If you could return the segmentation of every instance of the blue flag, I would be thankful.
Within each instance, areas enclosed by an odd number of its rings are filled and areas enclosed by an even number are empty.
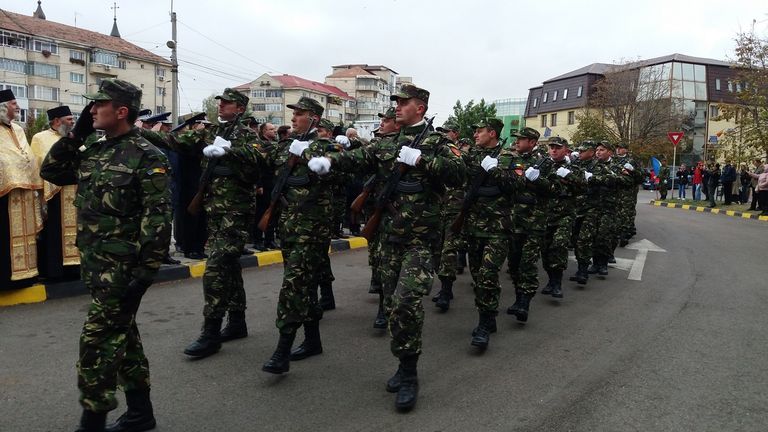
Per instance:
[[[653,157],[651,157],[652,168],[654,172],[654,174],[658,176],[659,174],[661,165],[659,160],[657,158]]]

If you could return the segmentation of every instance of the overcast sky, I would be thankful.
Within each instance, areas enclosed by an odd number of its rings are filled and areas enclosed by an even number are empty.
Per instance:
[[[207,1],[177,0],[172,3],[178,19],[178,39],[180,68],[180,111],[199,110],[203,98],[222,89],[251,81],[263,73],[290,74],[321,82],[335,64],[362,63],[385,65],[430,91],[430,113],[438,114],[437,125],[451,113],[455,101],[527,97],[527,90],[552,77],[595,62],[610,63],[639,58],[649,58],[675,53],[726,60],[732,55],[734,34],[753,27],[761,34],[768,37],[768,3],[764,0],[649,0],[641,2],[540,0],[536,1],[376,0],[227,0]],[[168,59],[171,55],[164,43],[171,38],[170,0],[118,0],[117,23],[123,38]],[[48,19],[78,27],[109,34],[112,24],[112,1],[98,0],[46,1],[41,2]],[[18,0],[4,4],[3,8],[30,15],[37,7],[36,1]]]

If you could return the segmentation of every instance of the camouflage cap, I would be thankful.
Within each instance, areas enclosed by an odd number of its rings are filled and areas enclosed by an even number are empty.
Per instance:
[[[324,111],[324,107],[316,100],[310,97],[302,96],[297,103],[287,105],[287,107],[291,109],[309,111],[321,117]]]
[[[397,93],[390,96],[390,100],[405,99],[416,98],[421,100],[428,104],[430,94],[428,90],[422,89],[411,84],[404,84]]]
[[[557,136],[549,139],[547,143],[548,146],[552,146],[567,147],[569,142],[565,139]]]
[[[451,131],[456,132],[460,130],[459,126],[455,123],[454,122],[446,121],[441,127],[437,127],[436,130],[439,132],[443,132],[443,133]]]
[[[581,151],[592,150],[596,149],[597,145],[596,141],[590,140],[585,140],[579,145],[578,150]]]
[[[323,128],[329,130],[329,131],[333,131],[335,126],[330,120],[326,119],[321,119],[317,125],[319,128]]]
[[[384,112],[386,113],[378,113],[378,118],[394,119],[396,116],[395,108],[394,107],[390,107]]]
[[[518,131],[511,134],[511,136],[518,138],[526,138],[535,140],[539,140],[540,134],[537,130],[529,127],[524,127],[524,128]]]
[[[230,88],[225,88],[222,94],[215,97],[215,99],[219,99],[231,102],[234,102],[239,105],[245,107],[247,106],[249,101],[249,97],[242,93],[234,89]]]
[[[604,141],[599,141],[596,145],[596,147],[602,146],[607,149],[613,152],[614,150],[615,152],[615,146],[611,143],[609,141],[603,140]]]
[[[82,97],[95,101],[104,101],[111,100],[122,103],[129,107],[137,111],[141,109],[141,104],[142,90],[129,82],[118,79],[103,79],[97,93],[86,94]]]
[[[499,119],[495,118],[486,118],[471,126],[473,129],[484,128],[488,128],[493,129],[499,136],[504,126],[503,122]]]
[[[459,144],[464,145],[470,145],[474,142],[471,139],[467,138],[463,138],[459,139]]]
[[[628,143],[622,142],[620,142],[616,144],[616,148],[621,148],[628,149],[629,147]]]

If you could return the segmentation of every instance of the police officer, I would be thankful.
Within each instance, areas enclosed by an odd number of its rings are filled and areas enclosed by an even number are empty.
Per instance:
[[[118,377],[125,391],[128,409],[107,431],[142,431],[154,428],[155,420],[149,395],[150,389],[148,363],[144,354],[135,318],[142,296],[151,284],[170,242],[171,220],[168,162],[163,153],[140,136],[138,129],[132,126],[137,117],[141,102],[141,90],[132,84],[118,79],[104,79],[97,93],[84,96],[93,101],[83,112],[71,133],[54,144],[43,163],[40,175],[55,184],[79,184],[75,204],[78,209],[78,227],[77,244],[80,250],[82,278],[93,298],[81,336],[78,368],[78,383],[81,393],[80,402],[84,409],[79,431],[103,431],[107,412],[116,408],[115,391]],[[96,129],[104,130],[107,138],[87,145],[82,142]]]

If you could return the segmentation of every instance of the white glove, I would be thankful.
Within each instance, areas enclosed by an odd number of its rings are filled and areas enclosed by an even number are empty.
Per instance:
[[[571,163],[571,159],[567,154],[565,157],[564,155],[564,159],[566,163],[566,164],[570,164]]]
[[[633,171],[634,169],[633,165],[629,164],[631,163],[626,163],[623,165],[624,169],[625,169],[629,171]]]
[[[229,141],[219,136],[218,136],[214,139],[213,145],[223,148],[227,149],[231,148],[231,141]]]
[[[309,142],[305,141],[293,140],[289,148],[289,152],[294,155],[299,156],[301,156],[305,150],[309,147]]]
[[[203,149],[203,153],[206,157],[211,158],[217,158],[222,156],[226,154],[226,150],[222,147],[217,146],[212,144],[207,146]]]
[[[585,171],[584,176],[585,174],[585,180],[589,181],[589,179],[594,175],[591,172]]]
[[[330,172],[331,163],[329,159],[325,157],[314,157],[310,159],[307,165],[310,170],[320,175],[324,175]]]
[[[530,181],[536,181],[539,177],[540,173],[539,169],[533,167],[529,167],[525,172],[525,177]]]
[[[564,178],[569,174],[571,173],[571,170],[568,169],[563,167],[559,167],[556,172],[556,175],[562,178]]]
[[[481,167],[487,172],[498,167],[498,160],[497,158],[493,158],[487,155],[486,155],[482,161],[481,162]]]
[[[415,166],[417,162],[421,155],[421,150],[412,148],[407,146],[403,146],[400,150],[397,160],[398,161],[410,166]]]
[[[575,151],[574,150],[571,154],[571,159],[575,160],[579,158],[579,152]]]
[[[348,137],[347,137],[343,135],[340,135],[336,136],[335,141],[340,144],[345,148],[349,148],[351,143],[351,142]]]

